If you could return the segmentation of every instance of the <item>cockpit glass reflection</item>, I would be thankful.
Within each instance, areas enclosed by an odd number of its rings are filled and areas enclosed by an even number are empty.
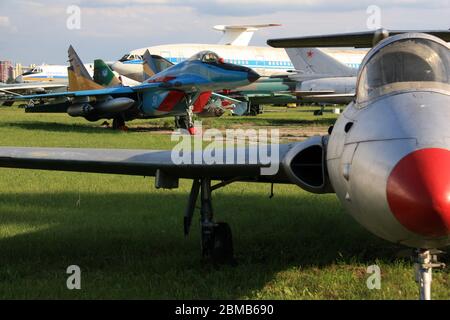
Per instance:
[[[203,51],[193,56],[188,60],[192,61],[196,60],[201,61],[207,63],[217,63],[220,61],[220,57],[215,53],[211,51]]]
[[[441,44],[427,39],[405,39],[389,44],[381,49],[366,63],[361,73],[358,90],[358,102],[364,102],[397,91],[412,89],[418,89],[442,88],[450,86],[450,50]]]

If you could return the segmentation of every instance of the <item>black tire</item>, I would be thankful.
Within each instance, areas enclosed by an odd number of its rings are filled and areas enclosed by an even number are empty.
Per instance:
[[[13,100],[7,100],[3,102],[2,105],[3,106],[10,107],[16,102]]]
[[[256,115],[260,114],[260,109],[261,111],[260,105],[252,105],[250,106],[250,110],[249,114],[252,116],[258,116]]]
[[[190,126],[189,118],[186,116],[176,116],[175,119],[175,127],[178,129],[183,129],[188,130]]]
[[[211,256],[214,263],[219,264],[235,264],[234,255],[234,251],[232,238],[232,234],[230,226],[226,223],[218,223],[214,228],[214,245],[212,249]]]
[[[119,117],[115,117],[113,120],[113,129],[115,129],[115,130],[123,128],[125,125],[125,121],[120,115]]]

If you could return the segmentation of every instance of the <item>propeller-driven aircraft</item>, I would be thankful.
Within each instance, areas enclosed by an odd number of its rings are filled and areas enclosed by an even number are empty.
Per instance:
[[[450,31],[413,32],[380,30],[373,32],[272,40],[267,41],[270,45],[281,47],[352,46],[373,47],[365,57],[358,74],[356,96],[326,136],[317,136],[302,142],[278,145],[271,149],[271,161],[267,162],[259,156],[251,161],[255,146],[245,148],[245,162],[234,156],[229,161],[227,152],[222,152],[215,162],[197,161],[197,152],[186,153],[187,161],[180,164],[172,159],[172,151],[35,148],[0,147],[0,167],[91,172],[154,176],[158,188],[177,188],[179,178],[193,180],[185,217],[185,233],[188,233],[197,200],[200,196],[201,229],[203,254],[222,261],[231,259],[233,252],[231,232],[227,224],[214,222],[211,195],[213,191],[236,181],[294,184],[307,191],[318,194],[335,193],[344,207],[365,228],[383,239],[417,249],[417,275],[420,282],[421,299],[430,299],[432,269],[441,265],[437,260],[437,249],[450,245],[450,126],[450,46],[444,41],[450,41]],[[185,88],[193,79],[186,77],[177,85],[171,80],[162,83],[169,87]],[[279,167],[273,172],[267,172],[268,167]],[[213,186],[212,180],[222,181]]]
[[[70,66],[68,71],[69,81],[69,92],[38,95],[19,96],[17,100],[32,100],[47,101],[58,98],[66,99],[61,103],[41,106],[45,110],[53,109],[58,111],[62,109],[72,116],[81,116],[90,121],[96,121],[102,119],[114,119],[113,128],[120,128],[125,126],[125,121],[141,118],[149,118],[173,116],[186,117],[185,129],[192,129],[192,113],[202,113],[212,97],[238,103],[242,102],[217,94],[213,92],[247,85],[257,80],[260,76],[249,68],[224,62],[218,55],[210,51],[200,52],[184,62],[167,68],[159,72],[155,72],[144,82],[134,86],[122,86],[119,81],[103,79],[101,74],[96,76],[103,81],[107,81],[113,86],[107,87],[96,82],[91,78],[75,51],[70,46],[69,51]],[[39,111],[39,107],[34,106],[34,112]]]

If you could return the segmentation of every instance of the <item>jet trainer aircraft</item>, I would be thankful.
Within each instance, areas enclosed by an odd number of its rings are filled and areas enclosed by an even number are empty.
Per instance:
[[[282,47],[351,46],[373,47],[366,56],[359,71],[355,99],[347,107],[327,136],[317,136],[303,142],[279,145],[272,154],[272,164],[262,160],[252,161],[249,156],[255,146],[246,148],[246,161],[239,161],[233,156],[232,161],[223,161],[228,152],[223,152],[214,163],[192,161],[199,156],[195,153],[186,154],[188,161],[181,164],[173,162],[171,151],[51,148],[24,148],[6,147],[0,148],[0,167],[108,173],[155,176],[156,188],[177,188],[179,178],[192,179],[193,183],[185,216],[185,233],[188,233],[199,194],[203,254],[221,261],[231,259],[233,251],[230,227],[226,224],[214,222],[211,192],[236,181],[244,181],[294,184],[307,191],[320,194],[335,192],[342,205],[365,228],[383,239],[417,249],[417,278],[420,283],[421,298],[430,299],[432,269],[443,265],[437,261],[437,249],[450,245],[450,109],[450,45],[444,41],[450,41],[450,31],[409,32],[380,30],[371,32],[272,40],[267,41],[270,45]],[[263,170],[278,165],[280,170],[270,176]],[[217,184],[212,186],[212,180],[222,180]]]
[[[187,117],[185,128],[192,131],[192,113],[201,113],[212,96],[218,99],[223,99],[239,103],[243,103],[212,92],[250,84],[258,79],[259,75],[251,69],[233,64],[225,63],[216,53],[209,51],[200,52],[186,61],[173,66],[154,74],[141,84],[133,86],[120,86],[119,80],[114,83],[119,86],[107,87],[96,82],[91,78],[75,51],[70,46],[69,51],[69,58],[71,65],[68,72],[69,80],[69,92],[38,95],[19,96],[17,100],[29,100],[36,99],[40,101],[58,98],[65,98],[64,102],[54,105],[35,106],[30,108],[36,111],[53,109],[57,111],[63,110],[72,116],[80,116],[85,118],[89,121],[96,121],[102,119],[114,119],[113,124],[114,129],[124,127],[126,121],[138,118],[150,118],[170,116]]]

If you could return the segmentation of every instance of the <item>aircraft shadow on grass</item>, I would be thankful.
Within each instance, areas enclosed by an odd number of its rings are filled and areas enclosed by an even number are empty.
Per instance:
[[[27,130],[39,130],[51,132],[62,132],[95,133],[114,132],[114,130],[110,128],[102,127],[101,123],[95,124],[64,123],[35,121],[18,121],[14,122],[9,122],[0,124],[3,127],[14,127]],[[309,126],[313,125],[322,126],[330,126],[334,124],[335,119],[329,119],[325,118],[308,120],[290,119],[272,119],[268,118],[262,119],[244,119],[236,121],[237,120],[232,118],[228,121],[227,119],[223,119],[222,125],[231,125],[239,123],[254,123],[254,128],[269,126],[277,127],[292,126]],[[162,126],[160,127],[140,125],[134,127],[133,126],[128,129],[129,132],[161,132],[175,129],[172,127]],[[212,125],[205,125],[206,129]],[[253,125],[248,125],[249,129],[251,129]]]
[[[88,133],[121,132],[110,128],[102,127],[101,123],[95,124],[81,124],[75,123],[73,124],[67,123],[47,122],[35,121],[20,121],[16,122],[10,122],[2,124],[0,126],[7,127],[14,127],[27,130],[39,130],[53,132],[69,132]],[[149,127],[139,126],[129,128],[128,131],[133,132],[152,132],[172,130],[170,128],[160,127]]]
[[[333,197],[329,198],[330,207],[318,205],[305,194],[297,196],[276,196],[271,201],[264,195],[232,194],[220,193],[216,195],[214,205],[217,221],[228,221],[233,229],[235,253],[238,265],[234,267],[226,266],[214,267],[210,264],[203,263],[200,257],[199,225],[194,222],[189,239],[184,239],[182,221],[187,195],[170,193],[164,194],[149,193],[122,193],[100,194],[81,193],[37,194],[0,194],[0,219],[4,225],[33,226],[46,225],[41,229],[3,238],[0,242],[1,269],[20,270],[24,264],[36,266],[34,271],[18,271],[21,277],[45,279],[39,272],[58,274],[65,280],[65,268],[73,263],[92,273],[104,272],[105,279],[112,273],[119,279],[123,276],[128,279],[132,275],[145,276],[152,284],[150,296],[139,295],[131,298],[186,298],[240,298],[262,288],[279,272],[295,267],[310,268],[320,268],[342,261],[352,264],[374,264],[376,260],[395,261],[395,255],[402,247],[392,245],[369,234],[346,214]],[[9,278],[8,274],[0,271],[0,278]],[[8,208],[16,208],[20,200],[20,208],[13,212]],[[198,222],[199,216],[197,211],[194,220]],[[9,279],[13,285],[15,279]]]

